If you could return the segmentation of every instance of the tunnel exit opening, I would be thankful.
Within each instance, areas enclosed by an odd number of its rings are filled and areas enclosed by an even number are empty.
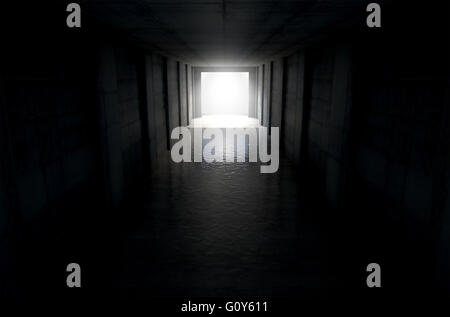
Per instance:
[[[194,100],[193,119],[190,126],[215,127],[258,127],[259,123],[257,119],[256,102],[256,67],[193,67],[193,90]]]
[[[248,116],[249,112],[249,72],[201,72],[201,106],[202,116],[217,115],[233,115]]]
[[[201,117],[193,121],[194,125],[206,127],[245,127],[256,126],[256,120],[249,118],[249,93],[250,89],[249,72],[201,72]]]

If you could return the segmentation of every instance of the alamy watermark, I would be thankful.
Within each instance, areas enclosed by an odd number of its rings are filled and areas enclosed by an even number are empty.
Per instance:
[[[261,173],[276,173],[279,167],[279,127],[272,127],[270,131],[270,138],[268,135],[268,128],[264,127],[254,128],[199,128],[177,127],[172,130],[171,137],[172,140],[180,140],[172,146],[171,153],[172,160],[177,163],[182,162],[200,162],[204,161],[208,163],[217,162],[245,162],[247,158],[249,162],[258,162],[265,163],[260,166]],[[270,154],[269,151],[269,137],[270,139]],[[204,144],[205,139],[209,143]]]

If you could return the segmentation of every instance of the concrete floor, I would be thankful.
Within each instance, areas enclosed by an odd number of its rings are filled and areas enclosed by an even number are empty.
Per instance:
[[[253,163],[170,163],[156,172],[148,189],[144,190],[145,194],[142,218],[120,242],[120,248],[115,252],[120,262],[114,283],[117,292],[127,295],[135,293],[140,295],[183,296],[295,295],[313,289],[325,291],[336,282],[327,268],[328,246],[326,233],[317,229],[313,217],[304,209],[293,169],[286,161],[282,159],[279,172],[274,174],[260,174],[259,164]]]

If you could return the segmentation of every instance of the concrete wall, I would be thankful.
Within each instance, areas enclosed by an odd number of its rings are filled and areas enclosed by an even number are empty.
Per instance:
[[[188,104],[188,124],[191,124],[193,117],[193,106],[194,102],[193,97],[193,81],[192,66],[188,64],[187,67],[187,84]]]
[[[410,211],[411,216],[421,221],[425,220],[432,205],[432,166],[435,155],[432,149],[438,147],[439,131],[433,122],[439,122],[442,112],[447,82],[441,78],[422,80],[413,80],[407,77],[397,82],[394,89],[391,82],[371,79],[375,73],[360,72],[359,82],[357,86],[361,98],[356,120],[357,124],[353,133],[356,139],[355,166],[358,176],[368,186],[382,192]],[[304,84],[305,71],[300,61],[302,54],[295,54],[287,58],[286,75],[286,99],[284,118],[285,149],[287,156],[295,161],[299,158],[298,146],[299,142],[298,135],[306,132],[306,142],[301,145],[306,147],[308,169],[313,173],[318,186],[326,193],[329,201],[335,206],[339,205],[345,183],[346,170],[350,153],[349,143],[352,109],[352,80],[353,68],[352,47],[345,45],[317,48],[309,52],[309,65],[311,73]],[[386,77],[392,64],[377,65],[380,79]],[[306,98],[306,107],[301,85],[310,91],[310,96]],[[367,69],[368,65],[358,65],[358,69]],[[303,131],[296,131],[299,123]],[[305,119],[298,119],[306,113]]]
[[[115,52],[117,69],[117,79],[119,98],[119,102],[121,138],[121,146],[123,167],[124,183],[125,187],[127,188],[135,184],[142,174],[142,144],[141,123],[139,110],[140,102],[138,92],[138,78],[137,74],[138,60],[137,52],[129,49],[121,48],[115,48]]]
[[[3,237],[7,230],[9,221],[12,214],[10,208],[10,190],[8,189],[12,187],[11,181],[12,183],[13,178],[11,174],[11,147],[9,135],[7,119],[6,115],[7,111],[3,86],[3,77],[0,82],[0,149],[3,154],[0,158],[0,210],[3,212],[0,212],[0,237]]]
[[[280,58],[272,62],[272,78],[271,95],[270,122],[270,126],[275,127],[281,127],[282,119],[283,93],[283,86],[284,82],[283,81],[284,77],[283,73],[284,69],[284,60]]]
[[[305,76],[305,54],[302,52],[296,53],[286,58],[286,73],[284,77],[285,81],[284,99],[285,101],[283,113],[283,130],[284,142],[283,144],[286,155],[296,166],[299,166],[300,162],[302,131],[302,126],[305,109],[304,100]]]
[[[24,51],[20,54],[15,53],[2,61],[2,89],[1,93],[3,129],[8,129],[2,147],[6,146],[2,170],[7,170],[6,179],[1,182],[6,182],[8,199],[17,213],[15,217],[28,221],[38,219],[43,216],[51,214],[57,217],[65,217],[72,208],[88,201],[89,191],[96,187],[101,170],[99,166],[98,136],[96,118],[93,63],[93,57],[82,51],[62,45],[58,50],[43,45],[34,47],[34,52],[31,56]]]
[[[291,159],[296,166],[303,166],[311,181],[311,185],[324,194],[331,205],[338,207],[342,202],[347,161],[346,153],[348,141],[349,117],[351,102],[351,49],[344,45],[334,47],[318,47],[307,52],[301,52],[293,54],[286,59],[284,122],[283,130],[284,136],[284,147],[287,157]],[[309,68],[304,68],[306,60]],[[279,79],[273,81],[275,87]],[[279,94],[275,88],[273,93]],[[276,101],[279,97],[272,99]]]
[[[441,224],[437,228],[437,238],[436,267],[436,279],[441,287],[448,290],[450,287],[450,270],[448,269],[450,266],[450,106],[450,77],[449,80],[446,95],[445,102],[447,105],[443,115],[443,129],[441,135],[442,145],[439,152],[443,163],[442,176],[443,182],[437,187],[442,189],[441,194],[442,203],[440,206],[443,210],[437,213],[436,221]]]
[[[201,71],[197,70],[199,69],[195,67],[192,69],[193,87],[193,118],[198,118],[202,116],[201,103]]]
[[[364,103],[364,108],[356,114],[357,125],[356,168],[361,181],[375,191],[380,192],[395,204],[407,210],[407,216],[416,221],[430,221],[433,204],[433,185],[436,172],[433,167],[437,163],[440,144],[440,125],[442,121],[447,82],[445,78],[440,78],[431,73],[423,79],[422,75],[392,74],[394,60],[387,65],[378,65],[378,69],[371,74],[379,80],[369,79],[361,73],[359,77],[359,87],[364,93],[364,101],[358,100],[359,104]],[[397,79],[393,82],[382,80],[388,72]]]
[[[350,223],[358,224],[348,236],[350,242],[358,235],[366,241],[371,258],[391,260],[390,267],[402,274],[395,281],[400,285],[421,285],[428,277],[422,274],[423,281],[410,279],[416,268],[431,275],[435,272],[437,284],[447,287],[450,279],[449,218],[449,129],[449,71],[448,48],[439,47],[441,39],[430,37],[434,29],[442,28],[431,9],[414,7],[407,10],[412,15],[423,16],[431,22],[426,25],[397,25],[393,14],[383,22],[392,26],[381,34],[371,32],[324,40],[302,52],[296,53],[286,58],[284,119],[285,153],[296,165],[300,165],[300,177],[319,195],[313,196],[314,203],[323,198],[337,213],[329,215],[346,226]]]
[[[157,54],[147,54],[145,57],[145,83],[148,112],[149,132],[150,154],[151,168],[156,168],[167,152],[167,137],[166,114],[166,104],[164,74],[163,75],[165,61],[163,57]]]
[[[98,49],[97,92],[97,104],[98,108],[102,155],[104,180],[106,199],[110,201],[114,207],[118,207],[122,201],[124,196],[123,163],[121,139],[121,108],[117,80],[117,75],[116,60],[114,48],[111,44],[105,43]]]
[[[330,47],[321,48],[310,52],[311,71],[310,84],[310,97],[308,101],[309,114],[306,118],[307,128],[307,158],[309,171],[315,175],[316,184],[320,190],[325,193],[328,201],[331,205],[338,207],[341,202],[344,183],[346,161],[344,155],[347,151],[348,132],[350,123],[348,119],[351,103],[350,97],[351,89],[350,83],[351,61],[351,50],[345,46],[340,46],[336,48]]]
[[[97,96],[100,118],[100,129],[102,137],[102,144],[105,179],[107,198],[117,207],[123,199],[126,192],[141,178],[143,170],[143,158],[142,154],[143,144],[143,134],[140,108],[143,96],[139,92],[138,75],[137,71],[140,57],[137,51],[106,43],[99,50],[97,84],[98,89]]]
[[[121,48],[107,42],[100,50],[99,57],[98,84],[98,97],[100,109],[103,152],[108,199],[112,201],[114,206],[119,206],[127,191],[131,189],[145,178],[143,173],[145,165],[155,169],[162,160],[166,160],[168,134],[167,115],[172,128],[179,125],[180,115],[178,102],[180,94],[178,79],[178,63],[172,59],[167,62],[165,58],[157,54]],[[187,111],[187,97],[185,97],[184,107]],[[184,111],[184,121],[188,120]],[[143,162],[144,158],[150,162]],[[183,95],[187,96],[184,89]]]
[[[126,192],[144,178],[143,172],[145,165],[156,168],[162,160],[167,160],[167,144],[170,131],[175,127],[181,125],[187,125],[189,96],[192,96],[192,88],[189,93],[186,74],[187,65],[154,53],[148,53],[136,50],[122,48],[107,42],[100,50],[98,72],[98,90],[97,97],[100,105],[103,157],[105,164],[105,175],[108,198],[116,207],[122,201]],[[144,158],[150,162],[143,162]]]
[[[448,287],[450,260],[442,243],[439,247],[439,232],[445,233],[448,222],[446,194],[448,180],[447,167],[449,163],[448,149],[447,115],[449,107],[448,94],[449,70],[448,47],[442,47],[439,40],[430,36],[439,25],[435,12],[427,8],[414,7],[415,13],[430,21],[426,26],[408,26],[398,25],[382,37],[371,39],[372,49],[366,48],[367,42],[363,42],[355,46],[354,73],[354,102],[352,135],[354,150],[354,168],[351,179],[353,192],[361,197],[358,201],[358,206],[374,219],[386,219],[392,226],[385,229],[387,235],[401,238],[407,241],[401,246],[403,261],[414,261],[415,266],[431,272],[438,266],[436,281]],[[414,256],[418,253],[425,254],[420,260]],[[449,28],[441,38],[449,38]],[[393,47],[387,53],[382,47]]]
[[[318,185],[324,190],[325,182],[325,178],[327,174],[328,146],[328,140],[331,117],[332,93],[333,85],[334,55],[332,51],[324,49],[325,50],[318,50],[310,55],[311,71],[312,77],[306,79],[311,81],[311,88],[310,97],[307,101],[307,107],[309,107],[310,115],[306,117],[307,149],[307,162],[310,173],[315,175],[314,179],[316,180]]]
[[[79,233],[80,223],[87,233],[101,222],[102,226],[113,218],[110,211],[120,207],[128,193],[146,177],[142,172],[144,164],[143,149],[147,149],[153,167],[167,154],[167,80],[164,57],[135,49],[127,44],[118,43],[103,33],[100,41],[96,34],[53,29],[53,20],[48,29],[36,14],[36,29],[20,28],[10,38],[12,50],[2,50],[0,62],[0,155],[0,259],[0,296],[18,287],[17,281],[22,281],[20,270],[40,256],[46,258],[56,249],[65,251],[60,241],[70,241],[71,232]],[[33,252],[21,255],[16,254],[16,244],[26,243]],[[56,263],[47,267],[48,260],[36,269],[44,276]],[[25,14],[33,19],[33,14]]]
[[[254,70],[249,72],[249,104],[248,117],[254,118],[258,118],[257,107],[257,72],[258,71]]]
[[[187,126],[188,122],[188,95],[186,82],[187,78],[186,69],[186,64],[179,61],[178,66],[179,88],[179,92],[180,114],[180,126]]]
[[[172,130],[176,127],[180,126],[181,121],[180,108],[180,102],[178,70],[178,63],[176,60],[169,58],[167,61],[167,86],[168,108],[168,117],[169,133],[169,137]]]
[[[262,125],[266,127],[269,127],[270,123],[270,109],[271,105],[272,75],[272,70],[271,63],[269,62],[263,65],[264,76],[263,91],[262,114]]]
[[[23,275],[30,262],[40,262],[35,269],[43,276],[48,276],[46,271],[53,267],[51,251],[58,250],[64,254],[67,245],[56,247],[63,235],[67,235],[83,218],[88,226],[95,215],[90,211],[96,208],[98,202],[103,197],[101,160],[96,99],[95,52],[92,39],[56,26],[60,24],[59,12],[64,12],[65,6],[27,3],[27,10],[23,10],[23,3],[14,5],[10,12],[8,4],[4,9],[9,14],[1,20],[2,30],[7,30],[6,26],[14,24],[18,15],[9,13],[20,12],[21,21],[13,29],[2,33],[4,44],[0,54],[0,153],[0,297],[21,294],[21,285],[34,284],[34,280],[30,281],[33,274]]]
[[[262,119],[263,99],[263,80],[264,76],[263,71],[263,67],[264,66],[260,65],[257,68],[257,107],[257,117],[259,120],[260,124],[262,124]]]

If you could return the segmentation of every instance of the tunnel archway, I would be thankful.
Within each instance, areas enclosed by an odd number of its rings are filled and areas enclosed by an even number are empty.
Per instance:
[[[248,116],[249,112],[249,72],[201,72],[201,90],[202,116],[215,115],[237,115]]]
[[[257,74],[258,69],[255,67],[202,67],[193,67],[193,97],[194,101],[193,106],[193,118],[191,126],[258,126],[258,112],[257,95],[258,91]]]

